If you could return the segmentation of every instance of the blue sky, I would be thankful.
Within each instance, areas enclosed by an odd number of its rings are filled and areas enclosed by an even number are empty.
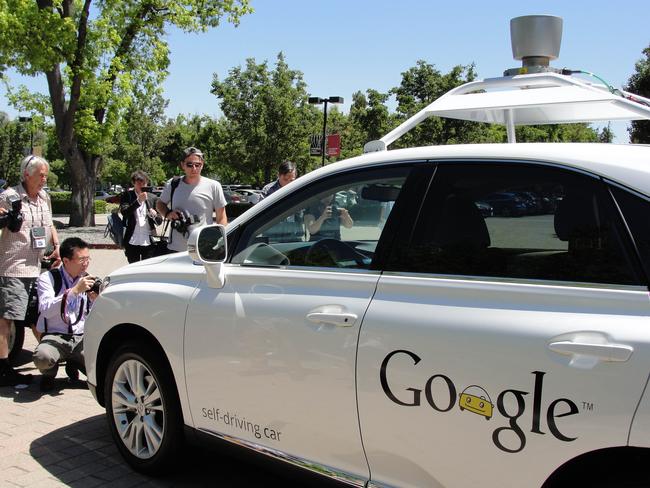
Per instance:
[[[384,92],[399,84],[402,72],[415,65],[418,59],[423,59],[445,72],[455,65],[475,63],[479,78],[500,76],[504,69],[520,66],[520,62],[512,58],[509,30],[509,18],[530,14],[552,14],[564,18],[563,39],[559,59],[552,62],[553,66],[587,70],[595,73],[616,87],[623,85],[634,71],[634,65],[650,42],[646,2],[634,0],[615,5],[610,1],[555,0],[537,1],[483,1],[467,0],[461,3],[414,0],[389,1],[381,0],[251,0],[256,13],[243,17],[238,28],[225,24],[205,34],[187,34],[171,30],[167,38],[171,49],[170,75],[164,85],[165,95],[170,101],[167,113],[170,117],[180,113],[219,116],[218,99],[209,93],[213,73],[224,79],[231,68],[244,64],[247,58],[273,63],[278,53],[282,50],[290,67],[302,71],[310,93],[316,96],[342,96],[346,100],[342,110],[347,110],[353,92],[370,88]],[[617,136],[616,142],[627,142],[626,124],[618,123],[612,126]],[[8,107],[4,92],[0,87],[0,109],[15,117],[16,112]],[[29,80],[29,86],[45,88],[44,80]]]

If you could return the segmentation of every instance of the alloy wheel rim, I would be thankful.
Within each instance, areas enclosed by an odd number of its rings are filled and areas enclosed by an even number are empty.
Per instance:
[[[164,437],[166,418],[160,389],[156,379],[146,365],[137,360],[132,359],[124,362],[119,366],[113,379],[111,398],[114,424],[124,446],[135,456],[140,459],[148,459],[155,455],[159,450]]]

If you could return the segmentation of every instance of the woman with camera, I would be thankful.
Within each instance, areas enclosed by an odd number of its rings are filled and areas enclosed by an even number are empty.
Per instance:
[[[152,257],[154,249],[150,237],[155,234],[156,225],[160,225],[163,219],[156,210],[156,203],[157,197],[151,192],[151,188],[147,186],[149,182],[148,175],[143,171],[137,170],[130,176],[134,188],[121,194],[120,210],[125,222],[124,248],[127,261],[131,263]]]

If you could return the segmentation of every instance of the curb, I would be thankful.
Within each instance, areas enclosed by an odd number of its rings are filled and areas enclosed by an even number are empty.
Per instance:
[[[97,243],[89,243],[89,249],[113,249],[117,250],[121,248],[115,244]]]

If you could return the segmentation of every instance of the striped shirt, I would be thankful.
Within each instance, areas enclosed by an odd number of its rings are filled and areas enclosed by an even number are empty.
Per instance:
[[[0,207],[8,210],[12,207],[8,200],[9,195],[17,195],[21,197],[23,222],[20,231],[14,233],[5,228],[0,233],[0,276],[9,277],[35,278],[39,276],[41,266],[40,261],[45,253],[45,248],[34,249],[32,244],[31,231],[32,227],[45,227],[46,235],[46,242],[51,243],[52,239],[51,231],[53,224],[49,195],[41,189],[35,200],[29,198],[22,184],[20,184],[0,194]]]

